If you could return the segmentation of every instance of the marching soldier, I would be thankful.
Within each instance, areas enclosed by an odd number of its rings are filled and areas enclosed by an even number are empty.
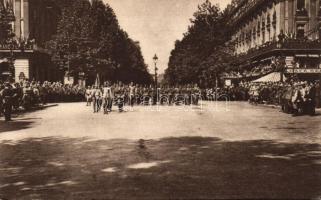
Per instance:
[[[109,114],[107,113],[112,111],[112,107],[113,97],[112,90],[111,86],[109,82],[106,82],[104,85],[103,92],[104,110],[104,114]]]
[[[93,101],[94,113],[98,113],[100,111],[102,102],[101,103],[102,99],[101,100],[102,96],[102,93],[100,88],[98,87],[100,86],[96,86],[94,87],[95,89],[93,93]]]
[[[91,106],[92,97],[92,93],[93,91],[91,87],[92,86],[88,86],[85,93],[86,101],[86,106]]]
[[[123,88],[122,83],[120,83],[116,85],[115,90],[115,99],[118,107],[118,111],[121,112],[125,111],[124,110],[124,101],[125,95],[124,86]]]

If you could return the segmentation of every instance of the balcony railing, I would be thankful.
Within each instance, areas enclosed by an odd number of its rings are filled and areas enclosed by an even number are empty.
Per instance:
[[[276,50],[320,50],[321,52],[321,40],[313,40],[315,41],[307,40],[291,39],[287,39],[282,42],[268,42],[264,44],[264,45],[249,49],[246,53],[243,53],[238,55],[239,61],[246,61],[252,59],[270,52]]]
[[[237,9],[239,9],[237,13],[236,11],[236,14],[232,17],[231,24],[233,24],[237,22],[245,16],[250,13],[251,13],[250,11],[254,8],[262,3],[267,2],[269,1],[263,0],[249,0],[247,3],[240,8]]]
[[[308,15],[308,11],[304,8],[300,10],[297,10],[296,12],[296,16],[299,17],[307,17]]]
[[[12,40],[14,41],[9,41],[1,43],[0,44],[0,50],[12,50],[17,51],[34,50],[34,44],[35,44],[33,40],[22,41]]]

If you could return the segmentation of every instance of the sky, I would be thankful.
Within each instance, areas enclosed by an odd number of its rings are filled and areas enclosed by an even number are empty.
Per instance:
[[[174,47],[175,41],[182,39],[183,35],[187,30],[194,12],[197,10],[197,6],[206,0],[103,0],[112,7],[118,19],[121,28],[125,30],[134,41],[139,41],[145,61],[149,65],[149,69],[153,74],[154,70],[153,57],[156,53],[159,59],[157,65],[159,69],[159,73],[164,73],[164,70],[167,68],[170,55],[170,53]],[[232,0],[209,0],[215,4],[219,4],[222,9],[226,7],[226,5]]]

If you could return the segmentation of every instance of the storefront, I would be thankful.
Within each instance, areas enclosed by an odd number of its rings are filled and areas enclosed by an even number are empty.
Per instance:
[[[289,76],[296,77],[298,80],[305,81],[313,82],[317,80],[321,80],[321,69],[319,68],[312,69],[304,68],[293,68],[291,69],[287,69],[287,71],[286,75]]]

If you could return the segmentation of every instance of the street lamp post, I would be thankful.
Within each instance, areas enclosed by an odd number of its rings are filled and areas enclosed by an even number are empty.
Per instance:
[[[158,86],[158,82],[157,75],[158,77],[157,70],[158,72],[157,64],[158,58],[156,54],[155,55],[153,58],[155,67],[154,69],[155,71],[155,87],[157,91]]]

